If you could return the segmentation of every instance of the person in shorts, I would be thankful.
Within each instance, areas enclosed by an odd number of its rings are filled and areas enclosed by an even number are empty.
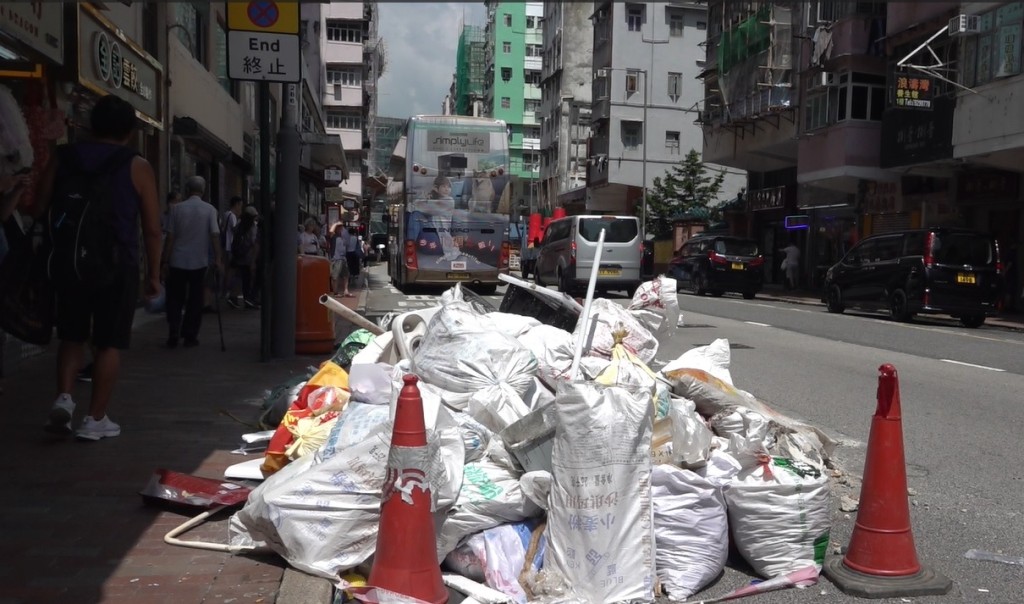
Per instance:
[[[138,154],[110,174],[113,220],[121,261],[114,277],[109,283],[99,287],[71,282],[56,282],[56,328],[60,342],[57,354],[57,397],[50,411],[47,431],[70,435],[75,407],[72,394],[77,375],[83,364],[87,342],[91,340],[94,351],[92,393],[90,409],[75,433],[79,439],[92,441],[120,435],[120,426],[108,418],[107,411],[120,370],[121,351],[129,348],[139,290],[140,222],[147,269],[145,296],[150,299],[157,297],[160,291],[161,228],[156,178],[152,165]],[[91,111],[90,120],[93,140],[74,144],[74,148],[82,168],[89,170],[95,169],[114,153],[120,152],[135,139],[138,124],[134,106],[116,96],[108,95],[97,102]],[[56,183],[66,177],[67,170],[56,159],[49,164],[41,182],[37,215],[43,215],[48,208]]]
[[[330,246],[331,252],[331,268],[332,292],[336,295],[340,295],[344,297],[353,297],[349,290],[350,272],[347,257],[348,240],[351,236],[350,232],[340,223],[336,223],[332,229]],[[339,293],[339,286],[343,291]]]

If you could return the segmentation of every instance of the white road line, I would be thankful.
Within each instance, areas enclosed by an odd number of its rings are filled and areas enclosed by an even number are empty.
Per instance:
[[[744,321],[744,323],[751,325],[765,327],[771,327],[771,325],[769,324],[751,321]]]
[[[975,364],[953,360],[947,359],[940,359],[940,361],[953,364],[977,368],[980,369],[998,372],[1004,372],[1007,370],[992,367]]]

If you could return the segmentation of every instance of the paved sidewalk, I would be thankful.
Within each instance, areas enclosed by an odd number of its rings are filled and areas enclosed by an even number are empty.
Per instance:
[[[324,360],[308,356],[262,364],[259,360],[259,312],[227,309],[222,313],[227,352],[220,352],[216,315],[205,315],[198,349],[165,349],[166,327],[163,317],[140,314],[133,337],[133,349],[123,357],[122,376],[111,406],[111,417],[122,425],[122,436],[93,443],[53,437],[41,430],[54,394],[55,343],[44,354],[21,363],[5,380],[5,393],[0,398],[7,411],[0,432],[6,452],[0,465],[5,486],[0,515],[0,558],[0,604],[85,603],[275,603],[287,565],[276,556],[246,557],[163,544],[163,535],[186,520],[187,516],[144,505],[138,493],[157,467],[219,479],[227,466],[252,458],[229,453],[241,443],[240,435],[251,430],[226,414],[254,424],[264,391]],[[187,539],[227,542],[227,513],[185,535]],[[88,408],[89,385],[80,384],[75,393],[78,420]],[[343,300],[356,309],[362,296]],[[311,602],[306,596],[291,602]]]

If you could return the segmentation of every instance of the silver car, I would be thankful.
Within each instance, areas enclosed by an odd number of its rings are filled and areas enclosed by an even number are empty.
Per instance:
[[[594,262],[600,231],[605,229],[605,239],[598,271],[597,291],[622,290],[631,296],[641,282],[641,267],[643,252],[639,221],[635,216],[622,216],[578,215],[564,218],[551,222],[545,231],[543,241],[536,261],[535,280],[539,285],[556,284],[560,291],[570,294],[585,288],[589,280]]]

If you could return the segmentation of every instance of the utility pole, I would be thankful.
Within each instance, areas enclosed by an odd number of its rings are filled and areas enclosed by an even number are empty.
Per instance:
[[[260,299],[261,303],[260,356],[263,363],[272,359],[271,336],[271,321],[273,306],[271,280],[272,274],[271,235],[270,230],[278,217],[272,218],[270,183],[270,139],[268,134],[272,128],[272,118],[270,114],[270,100],[269,83],[261,80],[258,84],[258,120],[260,133],[259,156],[260,160],[259,181],[259,208],[262,224],[259,230],[260,240],[260,254],[262,259]]]
[[[650,45],[650,59],[649,70],[643,71],[644,77],[644,96],[643,119],[643,128],[642,135],[643,139],[642,178],[643,182],[642,193],[642,241],[646,241],[647,229],[647,180],[646,176],[647,160],[648,139],[647,112],[649,101],[649,94],[654,91],[650,88],[649,79],[650,75],[654,72],[654,45],[659,44],[669,44],[670,38],[660,39],[650,39],[641,37],[642,42]],[[653,22],[652,24],[652,35],[653,33]]]
[[[272,353],[274,358],[282,359],[293,357],[295,353],[297,260],[296,227],[298,216],[300,136],[297,127],[298,103],[298,92],[296,84],[283,84],[282,114],[278,136],[278,187],[273,230],[273,247],[275,251],[275,260],[273,264],[273,296]]]

